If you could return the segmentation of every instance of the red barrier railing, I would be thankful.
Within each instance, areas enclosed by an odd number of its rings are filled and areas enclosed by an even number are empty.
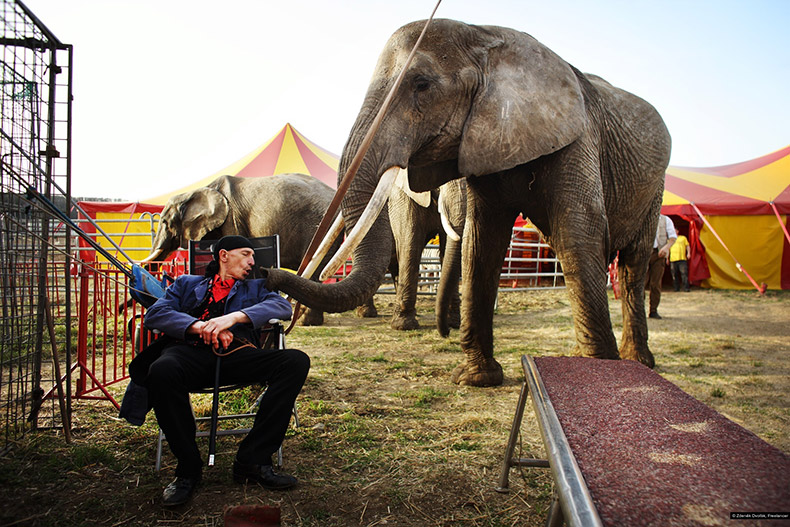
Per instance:
[[[77,386],[72,397],[82,399],[107,399],[119,408],[119,404],[108,390],[109,386],[128,378],[128,364],[143,347],[147,338],[146,332],[140,330],[144,309],[129,296],[128,276],[107,262],[92,262],[88,265],[79,263],[75,278],[75,293],[77,300],[78,326],[77,331],[77,354],[75,362],[71,366]],[[181,260],[162,264],[158,271],[151,273],[160,278],[165,271],[171,278],[186,272],[185,262]]]

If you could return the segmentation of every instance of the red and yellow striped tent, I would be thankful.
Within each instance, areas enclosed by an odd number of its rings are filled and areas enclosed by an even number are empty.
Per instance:
[[[143,201],[152,204],[164,205],[172,196],[206,186],[222,175],[229,175],[241,177],[262,177],[287,173],[299,173],[311,175],[334,189],[337,185],[337,171],[340,157],[315,144],[300,133],[288,122],[274,137],[250,153],[219,171],[184,187]]]
[[[233,175],[241,177],[263,177],[285,173],[300,173],[312,175],[334,189],[337,185],[338,156],[320,147],[305,137],[288,122],[278,133],[257,149],[219,171],[182,188],[136,203],[128,202],[79,202],[80,207],[133,259],[138,260],[147,256],[151,248],[153,234],[156,230],[156,218],[166,202],[174,195],[203,187],[223,175]],[[102,236],[96,237],[98,243],[120,258],[112,244]],[[89,223],[84,228],[89,232],[96,231]]]
[[[692,247],[692,259],[690,263],[690,279],[704,287],[730,289],[761,288],[763,283],[769,289],[790,289],[790,236],[788,232],[788,218],[790,214],[790,145],[770,154],[745,162],[720,167],[694,168],[671,166],[667,169],[662,214],[679,216],[689,222],[689,237]]]

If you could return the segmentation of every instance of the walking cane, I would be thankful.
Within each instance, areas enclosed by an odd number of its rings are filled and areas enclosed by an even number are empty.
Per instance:
[[[213,466],[214,462],[216,446],[216,436],[218,424],[218,409],[219,399],[220,377],[220,370],[221,356],[217,354],[216,359],[215,380],[213,393],[212,412],[210,424],[209,446],[208,459],[208,466]]]

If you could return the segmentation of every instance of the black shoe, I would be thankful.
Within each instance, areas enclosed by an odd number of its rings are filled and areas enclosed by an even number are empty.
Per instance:
[[[187,502],[191,497],[200,481],[200,477],[193,478],[177,477],[164,490],[162,504],[169,507],[178,506]]]
[[[238,483],[254,482],[269,490],[284,490],[296,486],[298,482],[297,478],[284,473],[278,473],[274,471],[271,465],[265,465],[243,464],[234,460],[233,471],[233,480]]]
[[[658,319],[662,319],[662,317],[656,312],[650,312],[648,316],[650,317],[648,318]]]

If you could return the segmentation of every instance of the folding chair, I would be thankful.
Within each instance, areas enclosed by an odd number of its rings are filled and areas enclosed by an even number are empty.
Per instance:
[[[219,393],[244,388],[250,384],[240,384],[220,386],[219,379],[221,368],[221,357],[216,358],[215,385],[191,393],[213,393],[211,416],[196,418],[196,422],[211,422],[209,431],[197,430],[196,437],[209,437],[208,466],[214,466],[216,447],[216,436],[247,434],[251,428],[238,428],[219,430],[219,421],[246,419],[254,419],[256,409],[265,393],[265,387],[247,413],[226,415],[219,415]],[[251,238],[255,254],[255,267],[252,278],[260,278],[258,268],[279,267],[280,263],[279,248],[279,235]],[[216,240],[202,240],[189,242],[189,266],[190,274],[203,275],[208,264],[213,258],[211,247]],[[261,337],[262,349],[281,349],[285,347],[284,329],[280,320],[272,319],[268,326],[263,328]],[[156,458],[156,471],[160,471],[164,437],[163,432],[159,428]],[[277,451],[277,466],[282,467],[282,445]],[[299,427],[296,406],[293,407],[294,426]]]

